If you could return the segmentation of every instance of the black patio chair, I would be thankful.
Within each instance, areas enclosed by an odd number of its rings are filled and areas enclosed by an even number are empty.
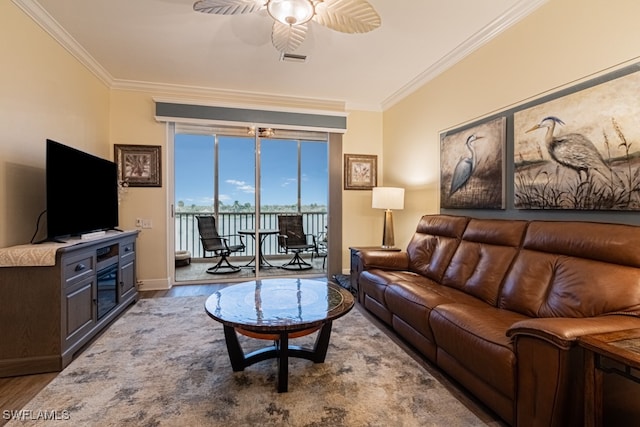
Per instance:
[[[198,228],[205,258],[207,257],[207,252],[212,252],[214,257],[220,258],[216,265],[207,269],[207,273],[214,274],[225,274],[238,272],[241,267],[233,265],[229,262],[227,257],[233,253],[246,251],[243,236],[235,234],[233,235],[220,235],[217,230],[215,217],[211,215],[196,216],[198,223]],[[234,244],[230,244],[231,239],[234,239]]]
[[[281,266],[281,268],[292,270],[304,270],[311,269],[313,266],[301,257],[301,253],[307,251],[316,251],[315,235],[305,233],[303,228],[302,215],[278,215],[278,224],[279,228],[278,241],[278,252],[287,254],[291,251],[295,256],[287,263]]]
[[[313,263],[314,257],[323,258],[322,268],[325,269],[326,261],[328,254],[328,235],[326,231],[318,233],[315,237],[315,241],[316,245],[315,249],[312,253],[311,260]]]

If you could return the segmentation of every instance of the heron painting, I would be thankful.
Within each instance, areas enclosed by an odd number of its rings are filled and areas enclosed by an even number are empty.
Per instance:
[[[640,101],[637,95],[640,91],[640,73],[635,72],[571,93],[514,113],[514,208],[521,209],[621,210],[640,210],[640,119]]]
[[[504,149],[506,133],[506,120],[503,116],[471,127],[463,130],[441,135],[441,179],[440,183],[441,203],[441,208],[490,209],[504,209]]]

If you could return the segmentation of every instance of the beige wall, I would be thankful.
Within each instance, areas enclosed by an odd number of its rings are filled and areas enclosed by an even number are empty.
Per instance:
[[[380,245],[382,240],[383,211],[371,208],[372,191],[368,190],[343,190],[343,237],[342,260],[343,272],[348,272],[350,263],[349,246],[367,246]],[[382,137],[382,113],[374,112],[352,111],[349,115],[347,121],[348,130],[343,138],[343,153],[347,154],[372,155],[378,156],[377,162],[378,168],[378,185],[385,184],[382,175],[383,164]]]
[[[45,208],[45,139],[50,138],[102,157],[109,157],[109,89],[12,3],[8,1],[1,1],[0,6],[0,91],[0,207],[0,247],[28,243],[35,231],[38,216]]]
[[[142,284],[141,289],[163,289],[168,287],[170,282],[170,274],[167,263],[168,231],[167,166],[169,159],[166,144],[166,125],[155,120],[155,103],[150,93],[118,90],[113,90],[111,94],[111,144],[157,145],[161,147],[162,187],[129,187],[120,202],[120,227],[126,229],[134,229],[136,218],[151,220],[152,228],[140,230],[137,245],[137,275]]]
[[[633,0],[551,0],[525,19],[406,98],[384,112],[384,182],[407,187],[406,208],[396,218],[396,244],[405,247],[421,215],[439,212],[439,134],[443,131],[517,105],[542,95],[620,66],[625,63],[637,62],[640,54],[640,28],[637,24],[637,18],[640,14],[640,2]]]

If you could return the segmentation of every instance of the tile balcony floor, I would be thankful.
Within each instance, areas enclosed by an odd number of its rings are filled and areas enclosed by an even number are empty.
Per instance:
[[[242,267],[241,270],[235,273],[223,274],[209,274],[206,270],[217,263],[218,258],[194,258],[189,265],[175,268],[175,280],[178,285],[182,282],[223,281],[228,282],[234,281],[253,280],[256,276],[252,266],[246,267]],[[326,258],[315,256],[311,259],[311,254],[304,254],[303,259],[314,267],[307,270],[288,270],[280,267],[291,259],[293,255],[289,255],[281,255],[267,256],[266,260],[275,267],[260,268],[259,272],[261,277],[323,277],[327,276],[326,263],[323,267]],[[251,259],[251,257],[246,257],[228,257],[231,264],[239,266],[245,266]]]

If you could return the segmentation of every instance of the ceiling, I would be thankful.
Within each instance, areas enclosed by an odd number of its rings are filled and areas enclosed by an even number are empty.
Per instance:
[[[381,17],[382,27],[366,34],[342,34],[312,22],[305,41],[294,53],[308,56],[304,63],[281,61],[279,52],[272,46],[270,38],[272,19],[263,11],[245,15],[225,16],[193,12],[193,0],[13,0],[111,87],[184,90],[192,92],[229,92],[245,96],[252,95],[314,100],[342,105],[348,109],[383,111],[536,9],[547,0],[369,0]]]

